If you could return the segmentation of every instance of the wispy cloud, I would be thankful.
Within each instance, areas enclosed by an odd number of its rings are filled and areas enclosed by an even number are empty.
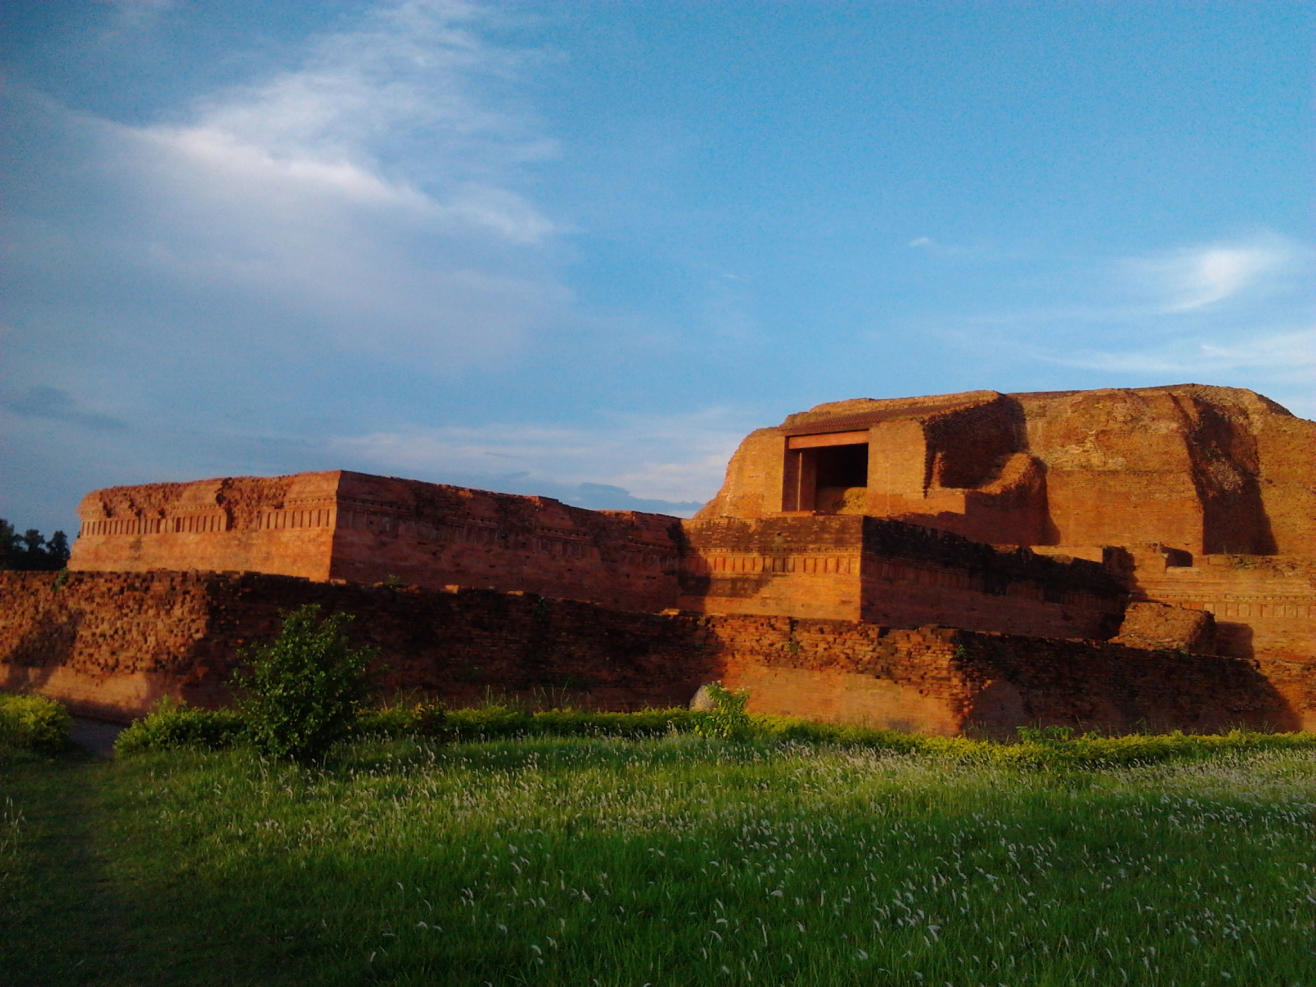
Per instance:
[[[1241,241],[1201,244],[1121,261],[1124,276],[1153,295],[1163,313],[1185,313],[1204,309],[1251,292],[1292,269],[1305,250],[1293,240],[1273,234],[1265,234]]]
[[[920,235],[905,242],[905,248],[918,251],[930,257],[945,260],[973,261],[994,263],[1010,259],[1018,252],[987,240],[975,240],[971,242],[949,242],[926,235]]]
[[[41,228],[42,243],[10,244],[18,254],[42,251],[56,233],[81,254],[77,270],[109,282],[150,284],[140,295],[160,310],[157,318],[132,317],[140,333],[154,321],[169,327],[159,346],[173,350],[222,326],[274,360],[288,350],[406,358],[448,368],[503,359],[557,322],[572,297],[559,277],[561,226],[533,200],[531,167],[555,153],[554,143],[514,94],[542,55],[491,40],[502,16],[470,4],[408,0],[357,12],[354,26],[312,40],[273,78],[199,97],[158,123],[129,124],[73,113],[38,95],[27,107],[65,135],[63,146],[92,149],[91,160],[51,161],[45,182],[67,180],[105,207],[70,219],[64,231]],[[181,312],[206,314],[193,326]]]
[[[1190,338],[1163,340],[1135,350],[1116,352],[1082,348],[1069,355],[1051,357],[1055,362],[1091,369],[1138,373],[1185,374],[1211,377],[1219,374],[1243,371],[1261,371],[1298,378],[1310,375],[1316,368],[1316,328],[1268,335],[1250,335],[1230,341],[1213,341]]]
[[[1081,269],[1066,266],[1017,290],[1023,304],[920,324],[916,330],[940,338],[949,349],[977,354],[977,372],[1004,373],[1053,386],[1057,366],[1078,371],[1071,386],[1130,385],[1192,381],[1246,387],[1265,393],[1300,415],[1316,416],[1316,300],[1309,289],[1316,280],[1316,251],[1309,244],[1268,230],[1245,237],[1223,239],[1121,258]],[[1103,375],[1095,385],[1090,371]],[[1027,304],[1043,296],[1044,304]]]
[[[88,407],[74,395],[63,389],[42,385],[33,385],[11,394],[0,395],[0,407],[20,417],[41,419],[72,424],[99,431],[108,430],[121,430],[127,428],[126,423],[116,417]]]
[[[409,208],[419,220],[449,227],[456,223],[521,244],[535,243],[557,231],[556,225],[513,188],[519,167],[555,154],[554,142],[537,131],[532,118],[499,105],[495,96],[542,56],[488,42],[480,32],[491,16],[471,4],[411,1],[380,7],[355,29],[322,37],[312,44],[298,66],[266,81],[199,99],[184,123],[146,128],[151,137],[237,184],[282,191],[291,183],[321,200]]]
[[[471,427],[414,428],[341,437],[329,442],[330,453],[378,469],[445,482],[466,482],[473,476],[504,482],[515,479],[526,489],[560,489],[566,486],[609,486],[646,499],[702,503],[716,494],[732,451],[748,429],[742,415],[717,408],[691,413],[657,416],[608,416],[592,427],[510,423]]]

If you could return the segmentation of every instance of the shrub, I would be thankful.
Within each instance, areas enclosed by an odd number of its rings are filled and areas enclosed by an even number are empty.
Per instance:
[[[264,754],[305,762],[319,758],[351,728],[368,688],[367,667],[374,658],[373,650],[351,648],[344,630],[353,617],[340,613],[323,616],[318,605],[308,605],[286,614],[279,634],[247,656],[251,666],[234,678],[242,693],[238,706],[255,747]]]
[[[56,752],[68,748],[71,716],[66,706],[40,695],[0,695],[0,744],[48,752]]]
[[[709,683],[705,687],[710,706],[696,723],[695,732],[704,737],[724,739],[744,739],[751,733],[752,722],[745,709],[750,694],[746,691],[729,691],[718,683]]]
[[[120,734],[114,743],[117,754],[130,754],[147,751],[182,749],[213,750],[231,747],[240,740],[244,732],[244,723],[240,714],[232,710],[208,710],[190,706],[183,702],[167,697],[160,699],[148,715],[135,721]]]
[[[396,738],[423,734],[424,712],[423,707],[416,705],[394,705],[390,706],[366,708],[359,711],[351,727],[351,733],[358,736]]]

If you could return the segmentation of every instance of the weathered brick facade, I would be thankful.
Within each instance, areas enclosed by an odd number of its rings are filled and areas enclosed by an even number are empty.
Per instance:
[[[359,616],[350,629],[355,642],[379,648],[378,690],[420,692],[457,704],[480,701],[490,692],[618,709],[685,704],[702,682],[721,678],[729,687],[750,689],[752,710],[935,733],[1011,734],[1017,724],[1050,723],[1118,731],[1146,728],[1213,730],[1235,726],[1291,730],[1301,723],[1292,705],[1250,662],[1078,641],[1058,642],[939,628],[891,630],[862,622],[733,615],[662,615],[620,611],[591,604],[489,590],[432,590],[328,583],[261,574],[155,573],[0,573],[0,689],[38,689],[89,713],[113,717],[140,715],[165,694],[207,706],[229,701],[228,678],[244,647],[273,633],[284,610],[310,602]]]
[[[114,488],[89,493],[67,576],[0,577],[0,682],[46,691],[84,707],[127,716],[166,692],[209,703],[222,701],[237,647],[274,629],[281,608],[312,600],[362,615],[358,626],[390,656],[387,683],[461,702],[486,692],[571,688],[579,701],[608,706],[686,702],[700,683],[716,677],[750,688],[757,709],[936,731],[1002,731],[1016,723],[1042,721],[1125,729],[1144,724],[1199,729],[1239,724],[1316,727],[1316,427],[1249,391],[1186,385],[1152,389],[1005,395],[992,392],[823,405],[748,436],[732,459],[722,491],[691,521],[644,513],[586,511],[557,502],[341,471]]]
[[[69,566],[76,571],[147,571],[158,569],[259,572],[365,583],[389,582],[438,588],[459,583],[594,601],[627,609],[658,610],[675,599],[679,519],[636,512],[597,512],[571,507],[549,498],[519,496],[342,471],[331,471],[270,478],[245,477],[105,489],[87,494],[79,509],[82,526]]]

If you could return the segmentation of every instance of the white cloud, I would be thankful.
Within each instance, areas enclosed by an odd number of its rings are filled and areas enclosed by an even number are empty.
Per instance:
[[[1085,372],[1068,383],[1042,386],[1141,386],[1192,381],[1250,388],[1271,397],[1302,416],[1316,415],[1316,311],[1310,289],[1316,252],[1309,244],[1268,230],[1246,238],[1226,239],[1121,259],[1097,269],[1061,271],[1029,286],[1030,295],[1043,288],[1047,302],[916,326],[918,333],[942,339],[947,347],[975,356],[981,370],[1017,376],[1030,365],[1038,369],[1024,376],[1031,386],[1054,380],[1057,366]]]
[[[1196,245],[1122,262],[1126,275],[1135,283],[1152,293],[1162,312],[1183,313],[1204,309],[1248,293],[1293,267],[1304,251],[1298,243],[1274,234],[1264,234],[1246,240]]]
[[[75,272],[119,284],[146,282],[137,297],[161,314],[155,319],[132,313],[142,335],[158,324],[162,347],[184,349],[189,336],[210,335],[205,324],[245,341],[268,360],[311,349],[322,357],[361,353],[449,368],[501,360],[517,352],[530,337],[557,324],[572,297],[559,278],[561,227],[530,197],[530,166],[555,152],[553,142],[518,104],[515,92],[540,55],[485,40],[496,17],[471,5],[412,0],[360,12],[354,27],[314,39],[275,77],[197,99],[165,121],[134,126],[73,113],[38,95],[29,104],[87,158],[65,162],[68,184],[104,206],[70,218],[63,239],[82,254]],[[36,242],[10,245],[19,254],[49,254],[52,248]],[[68,257],[49,257],[49,270],[68,268]],[[63,184],[56,160],[45,180]],[[49,223],[39,232],[53,245]]]
[[[182,160],[171,162],[171,167],[195,170],[195,175],[221,184],[206,186],[212,190],[238,187],[286,194],[294,192],[300,197],[319,200],[323,204],[325,197],[371,206],[393,206],[423,212],[433,209],[433,203],[427,196],[408,184],[388,181],[364,167],[346,160],[333,160],[305,154],[285,154],[277,157],[268,146],[246,142],[233,132],[207,125],[183,128],[159,127],[143,130],[140,136],[159,143],[159,153],[175,152]]]

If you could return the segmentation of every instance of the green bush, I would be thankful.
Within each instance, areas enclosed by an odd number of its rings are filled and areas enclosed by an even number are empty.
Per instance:
[[[701,736],[720,739],[746,739],[751,733],[754,725],[745,709],[749,696],[747,691],[731,691],[716,683],[710,683],[705,687],[712,707],[703,712],[695,727],[695,732]]]
[[[350,647],[345,630],[352,617],[341,613],[322,615],[319,605],[307,605],[287,614],[279,634],[247,656],[251,666],[234,678],[242,693],[238,707],[258,752],[305,763],[323,756],[330,746],[350,731],[368,688],[367,667],[374,658],[372,650]]]
[[[428,732],[423,729],[425,718],[424,708],[420,705],[399,705],[384,707],[373,707],[359,710],[350,731],[353,736],[397,738],[413,735],[422,735]]]
[[[184,702],[165,697],[159,701],[148,715],[135,721],[118,735],[114,750],[119,754],[131,754],[146,751],[182,749],[215,750],[232,747],[242,739],[245,729],[242,717],[234,710],[208,710],[190,706]]]
[[[0,744],[47,752],[56,752],[68,748],[71,716],[66,706],[40,695],[0,695]]]

